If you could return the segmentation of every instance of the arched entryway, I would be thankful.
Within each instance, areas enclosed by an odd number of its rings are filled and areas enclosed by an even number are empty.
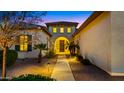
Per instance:
[[[68,48],[69,40],[65,37],[59,37],[55,40],[54,45],[54,50],[55,54],[70,54],[70,52]]]

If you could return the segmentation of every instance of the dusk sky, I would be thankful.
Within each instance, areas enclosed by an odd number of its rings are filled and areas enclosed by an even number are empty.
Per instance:
[[[44,25],[44,23],[48,22],[61,21],[67,21],[78,22],[79,23],[78,27],[93,13],[92,11],[48,11],[46,16],[42,17],[44,21],[43,23],[40,23]]]
[[[78,27],[93,13],[92,11],[45,11],[47,12],[45,16],[41,16],[41,13],[45,12],[43,11],[32,11],[27,15],[27,19],[29,16],[40,16],[38,17],[44,21],[42,22],[37,23],[40,25],[45,25],[45,23],[50,22],[63,21],[78,22],[79,23]],[[1,11],[0,14],[0,16],[4,14],[5,13],[7,12],[5,11]],[[19,15],[19,11],[17,11],[17,15]]]

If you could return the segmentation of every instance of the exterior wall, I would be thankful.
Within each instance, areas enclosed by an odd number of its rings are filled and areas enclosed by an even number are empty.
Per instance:
[[[38,32],[32,31],[25,31],[26,33],[24,34],[30,35],[32,35],[32,51],[22,52],[23,51],[18,51],[18,58],[37,58],[39,53],[39,50],[38,49],[36,50],[33,49],[34,45],[36,43],[36,39],[35,36],[36,38],[35,34],[37,33],[38,36],[37,36],[39,39],[37,43],[43,43],[47,44],[48,42],[48,49],[50,47],[50,43],[48,41],[49,37],[50,39],[49,35],[48,35],[44,32],[42,30],[40,31],[36,31]],[[44,57],[47,51],[44,50],[43,53],[43,55]],[[10,48],[14,50],[15,49],[15,45]],[[25,33],[21,33],[23,34]]]
[[[80,54],[85,58],[91,59],[90,60],[91,62],[102,69],[109,73],[111,72],[111,58],[110,43],[111,45],[110,39],[111,33],[110,35],[111,31],[111,23],[110,25],[111,20],[110,16],[110,12],[105,12],[103,13],[89,24],[88,25],[88,26],[84,28],[81,32],[76,35],[78,36],[75,36],[75,42],[78,41],[79,41],[80,50]]]
[[[72,35],[76,30],[76,27],[75,26],[69,26],[70,27],[71,27],[72,31],[71,33],[67,33],[66,29],[68,26],[63,26],[62,27],[64,28],[64,33],[60,33],[60,28],[62,26],[59,26],[55,25],[57,26],[50,26],[49,25],[48,30],[52,35],[52,37],[55,41],[56,38],[62,36],[60,37],[64,36],[70,39]],[[52,30],[53,27],[56,27],[57,29],[57,33],[53,33]]]
[[[58,51],[59,46],[58,48],[55,48],[56,47],[56,43],[55,43],[57,39],[59,39],[61,37],[65,38],[69,41],[68,42],[72,39],[72,35],[76,30],[76,26],[72,25],[73,26],[61,25],[53,25],[51,26],[52,25],[48,26],[48,30],[52,35],[51,42],[52,40],[53,46],[50,47],[54,47],[51,49],[54,49],[54,51],[56,54],[70,54],[69,50],[67,49],[65,49],[65,52],[55,52],[57,49]],[[53,30],[52,28],[55,27],[57,28],[57,33],[53,33],[52,29]],[[64,33],[60,33],[60,27],[63,27],[64,29]],[[71,29],[71,33],[67,33],[67,27],[70,27]],[[62,40],[63,40],[63,39],[62,38]]]
[[[112,62],[111,61],[112,73],[114,75],[124,75],[124,12],[120,11],[122,12],[118,12],[114,11],[115,12],[111,12],[111,25],[112,23],[111,30],[112,31],[111,36],[112,38],[111,43],[112,41],[111,45],[112,43],[111,48],[111,56],[112,54],[111,58]]]

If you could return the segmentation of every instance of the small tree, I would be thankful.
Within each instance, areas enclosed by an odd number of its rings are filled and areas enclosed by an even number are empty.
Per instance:
[[[74,43],[74,41],[72,41],[72,43],[71,41],[69,45],[68,43],[69,52],[70,50],[71,55],[75,55],[76,53],[76,48],[78,52],[79,48],[80,49],[79,45]]]
[[[39,49],[38,62],[39,64],[42,60],[42,51],[47,49],[46,45],[47,47],[47,45],[42,43],[40,44],[38,44],[34,45],[34,49]]]
[[[34,23],[41,21],[42,21],[41,18],[38,18],[42,16],[40,15],[44,15],[47,13],[45,12],[36,12],[39,14],[37,14],[30,12],[22,12],[24,11],[20,12],[22,11],[18,12],[14,11],[15,12],[10,11],[6,12],[8,11],[4,12],[0,12],[0,49],[1,47],[3,51],[3,55],[2,70],[2,79],[5,79],[6,75],[6,57],[7,49],[9,48],[16,43],[16,38],[20,33],[20,28],[25,26],[21,24],[26,21],[26,22],[31,23],[33,22]]]
[[[12,46],[15,42],[16,41],[16,37],[19,35],[19,31],[20,23],[23,19],[24,15],[25,16],[23,11],[21,16],[16,16],[18,15],[14,12],[3,12],[2,14],[1,12],[0,21],[0,47],[1,47],[3,51],[3,55],[2,70],[2,79],[5,79],[6,75],[6,54],[7,56],[6,52],[7,54],[7,49]]]

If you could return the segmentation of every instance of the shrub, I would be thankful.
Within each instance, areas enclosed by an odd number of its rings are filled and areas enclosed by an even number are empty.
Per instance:
[[[78,61],[79,61],[85,65],[90,65],[92,63],[88,60],[90,59],[84,59],[81,55],[77,55],[77,57]]]
[[[84,65],[91,65],[91,61],[90,63],[89,59],[84,59],[83,62]]]
[[[71,54],[72,57],[79,55],[77,54]]]
[[[55,56],[54,51],[50,51],[48,52],[47,52],[46,56],[47,58],[51,58]]]
[[[55,81],[55,79],[45,76],[39,75],[28,74],[24,75],[21,75],[17,77],[14,77],[10,80],[13,81]]]
[[[15,63],[18,56],[18,53],[14,50],[7,50],[7,60],[6,58],[7,61],[6,66],[8,67],[14,64]],[[4,51],[0,50],[0,66],[2,66],[2,64],[3,52]]]
[[[83,57],[80,55],[76,55],[76,56],[78,60],[79,61],[83,61]]]

